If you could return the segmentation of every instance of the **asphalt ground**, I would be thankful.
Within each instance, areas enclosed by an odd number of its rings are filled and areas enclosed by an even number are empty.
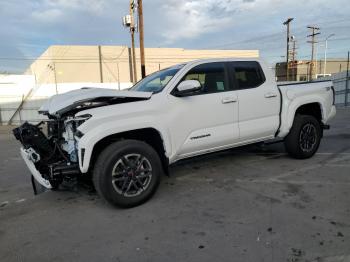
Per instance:
[[[78,192],[61,191],[57,192],[50,191],[37,196],[33,196],[28,171],[19,154],[19,144],[9,133],[9,127],[0,127],[0,261],[202,261],[277,261],[297,262],[301,261],[350,262],[350,108],[340,108],[335,119],[331,121],[331,129],[325,132],[319,151],[313,158],[306,160],[291,159],[286,155],[282,143],[262,147],[254,145],[179,162],[170,168],[170,177],[164,177],[157,193],[150,201],[141,206],[130,209],[117,209],[107,204],[95,194],[81,188]]]

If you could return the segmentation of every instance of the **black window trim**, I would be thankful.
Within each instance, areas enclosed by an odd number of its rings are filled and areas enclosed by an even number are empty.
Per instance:
[[[232,80],[234,85],[233,89],[236,90],[241,90],[254,89],[259,87],[265,83],[266,83],[266,77],[259,62],[257,61],[230,61],[229,64],[230,64],[229,67],[231,78]],[[263,81],[258,85],[253,87],[245,88],[240,88],[239,85],[238,81],[235,76],[235,65],[236,65],[240,63],[253,63],[257,64],[260,75],[261,76]]]
[[[171,91],[170,93],[172,96],[176,96],[177,88],[180,83],[181,83],[188,73],[190,71],[194,68],[198,66],[204,65],[208,64],[219,63],[223,64],[224,68],[225,79],[226,83],[228,89],[223,91],[218,92],[202,93],[201,92],[195,93],[191,93],[185,96],[189,96],[208,95],[212,94],[223,93],[232,91],[236,91],[232,88],[231,81],[231,80],[229,76],[230,74],[230,68],[228,62],[229,61],[217,61],[215,62],[207,62],[199,64],[196,65],[192,67],[185,73],[184,74],[175,86]]]

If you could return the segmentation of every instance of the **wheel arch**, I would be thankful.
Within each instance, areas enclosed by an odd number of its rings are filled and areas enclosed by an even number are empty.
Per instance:
[[[92,170],[99,154],[110,144],[117,141],[125,139],[130,139],[142,141],[146,143],[156,150],[161,160],[163,169],[166,174],[168,173],[169,160],[167,156],[166,145],[165,147],[164,139],[161,134],[157,129],[150,127],[144,128],[137,129],[111,134],[107,136],[100,139],[93,147],[89,163],[89,169],[87,170]]]
[[[318,99],[306,97],[302,99],[298,99],[290,101],[285,101],[282,109],[281,120],[281,127],[278,134],[279,137],[285,137],[289,132],[293,124],[295,118],[297,114],[302,114],[315,116],[315,118],[319,121],[321,125],[323,125],[326,113],[325,108],[325,103],[322,99]]]
[[[323,117],[323,112],[321,103],[317,102],[311,102],[313,103],[309,103],[301,105],[295,110],[294,116],[293,120],[297,114],[308,115],[314,116],[320,123],[321,125]]]

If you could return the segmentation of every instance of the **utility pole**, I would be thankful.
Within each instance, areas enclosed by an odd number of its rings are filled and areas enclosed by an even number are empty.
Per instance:
[[[291,65],[293,80],[294,81],[296,81],[297,70],[297,66],[296,55],[297,55],[296,48],[297,50],[296,44],[296,40],[294,36],[293,37],[292,35],[291,40],[293,44],[291,54],[292,58]]]
[[[314,46],[317,41],[315,40],[315,36],[320,34],[320,32],[315,32],[320,30],[320,28],[313,26],[308,26],[307,28],[312,30],[312,34],[311,34],[306,37],[311,37],[312,40],[307,42],[312,44],[312,47],[311,59],[310,63],[309,80],[311,81],[313,80],[314,70],[314,60],[315,46]]]
[[[146,75],[145,63],[144,44],[144,33],[143,14],[143,9],[142,0],[137,0],[138,4],[138,10],[139,34],[140,48],[141,66],[141,71],[142,77],[143,79]]]
[[[134,0],[131,0],[130,3],[130,12],[131,22],[130,27],[132,46],[132,50],[133,76],[134,83],[138,82],[137,81],[136,61],[135,46],[135,36],[134,38],[135,32],[134,14],[134,10],[135,6]]]
[[[287,26],[287,44],[286,61],[286,76],[288,82],[289,79],[289,50],[290,34],[290,22],[294,20],[294,18],[289,18],[282,24]]]
[[[134,84],[137,82],[136,60],[135,49],[135,37],[134,39],[135,32],[134,13],[135,5],[134,0],[130,0],[129,7],[129,15],[124,16],[123,19],[123,26],[126,27],[130,28],[131,38],[131,55],[129,50],[129,58],[130,56],[132,61],[130,67],[131,77]]]
[[[296,50],[296,40],[292,39],[294,40],[291,42],[293,42],[292,53],[292,62],[294,63],[295,62]]]

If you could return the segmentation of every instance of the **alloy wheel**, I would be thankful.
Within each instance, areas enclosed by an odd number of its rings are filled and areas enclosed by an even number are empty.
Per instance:
[[[315,126],[311,123],[306,123],[302,128],[299,137],[299,143],[300,147],[303,152],[309,152],[313,150],[317,142],[317,131]]]
[[[152,167],[149,160],[144,156],[140,154],[127,154],[118,159],[112,170],[112,184],[116,192],[126,197],[134,197],[139,195],[147,189],[150,184],[152,177]]]

